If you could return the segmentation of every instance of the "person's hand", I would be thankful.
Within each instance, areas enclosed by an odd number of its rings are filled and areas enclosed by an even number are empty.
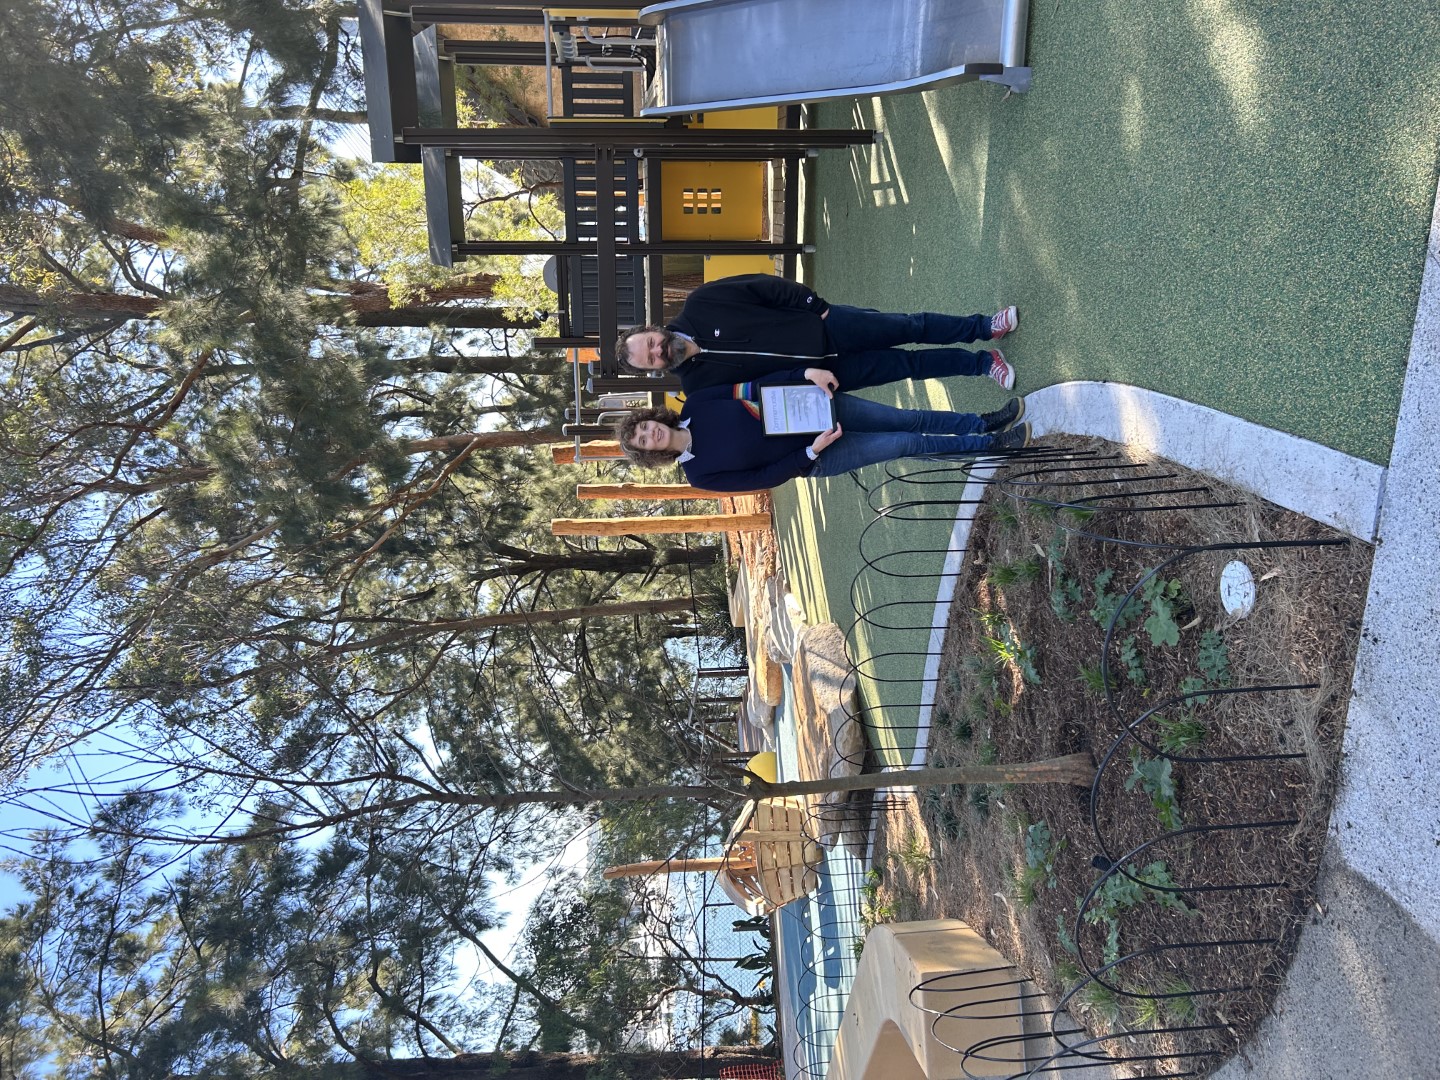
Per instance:
[[[817,455],[834,442],[840,438],[843,433],[840,425],[837,421],[835,427],[825,432],[820,433],[812,443],[810,449]]]
[[[831,371],[818,368],[805,368],[804,377],[824,390],[829,398],[833,398],[833,392],[838,389],[838,381]]]

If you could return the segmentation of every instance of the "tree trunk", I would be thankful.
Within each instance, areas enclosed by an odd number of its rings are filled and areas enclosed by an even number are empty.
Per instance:
[[[680,1080],[719,1076],[719,1069],[739,1065],[774,1065],[775,1057],[752,1048],[732,1047],[710,1047],[698,1052],[658,1051],[643,1053],[616,1053],[602,1056],[533,1052],[514,1054],[465,1054],[452,1058],[415,1059],[332,1066],[333,1074],[326,1070],[325,1080],[448,1080],[575,1080],[583,1080],[606,1066],[634,1080]]]
[[[532,329],[540,325],[538,319],[511,320],[501,308],[473,305],[453,307],[435,306],[442,300],[491,296],[492,283],[477,282],[434,289],[424,302],[398,306],[391,305],[387,290],[359,287],[343,298],[336,298],[361,326],[418,326],[441,325],[454,327],[497,329]],[[41,293],[10,284],[0,284],[0,310],[41,316],[64,322],[76,321],[163,320],[167,301],[156,297],[110,291]]]

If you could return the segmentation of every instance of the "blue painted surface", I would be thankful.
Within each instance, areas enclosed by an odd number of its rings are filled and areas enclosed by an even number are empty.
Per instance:
[[[826,848],[824,863],[817,869],[820,881],[816,891],[779,909],[776,960],[777,982],[789,1005],[782,1013],[795,1019],[785,1034],[785,1064],[789,1077],[824,1077],[857,966],[855,943],[863,939],[859,904],[866,866],[844,846]],[[797,732],[792,705],[791,671],[785,667],[784,696],[776,712],[776,744],[780,779],[798,779]]]

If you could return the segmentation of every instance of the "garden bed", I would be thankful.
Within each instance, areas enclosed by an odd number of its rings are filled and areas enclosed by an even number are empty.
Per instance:
[[[1037,506],[992,488],[976,521],[949,620],[931,729],[930,764],[1017,763],[1084,751],[1100,762],[1135,717],[1181,693],[1199,695],[1164,707],[1137,731],[1170,758],[1126,741],[1102,775],[1092,817],[1090,789],[1055,785],[930,789],[908,814],[885,814],[878,849],[881,883],[869,901],[875,918],[959,917],[972,925],[1053,996],[1111,960],[1166,945],[1116,966],[1103,979],[1138,996],[1116,995],[1092,982],[1070,1004],[1070,1014],[1094,1033],[1145,1032],[1110,1044],[1112,1054],[1199,1054],[1183,1062],[1202,1071],[1221,1062],[1264,1016],[1288,961],[1323,850],[1370,561],[1366,544],[1199,553],[1163,570],[1125,609],[1108,652],[1109,704],[1100,659],[1111,615],[1124,592],[1175,551],[1137,547],[1333,538],[1337,534],[1307,519],[1166,464],[1169,480],[1136,487],[1209,487],[1210,493],[1130,498],[1129,505],[1181,508],[1088,514]],[[1243,559],[1257,583],[1258,603],[1245,619],[1225,614],[1218,589],[1223,566]],[[1157,890],[1118,874],[1076,915],[1106,863],[1175,828],[1256,823],[1267,827],[1190,832],[1153,845],[1120,864]],[[1094,479],[1127,476],[1123,449],[1088,441],[1083,448],[1117,457],[1086,474],[1085,492],[1099,491]],[[1212,763],[1183,760],[1261,754],[1303,755],[1280,761]],[[1247,686],[1310,683],[1311,689],[1266,693],[1228,693]],[[1234,501],[1233,507],[1182,508],[1179,504]],[[1192,945],[1239,941],[1275,944]]]

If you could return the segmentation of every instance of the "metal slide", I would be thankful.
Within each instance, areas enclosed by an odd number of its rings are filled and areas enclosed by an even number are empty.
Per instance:
[[[1003,83],[1018,92],[1028,89],[1031,70],[1023,64],[1029,0],[669,0],[642,8],[639,20],[657,28],[657,65],[641,115],[664,116],[700,111],[890,93],[980,78]]]

